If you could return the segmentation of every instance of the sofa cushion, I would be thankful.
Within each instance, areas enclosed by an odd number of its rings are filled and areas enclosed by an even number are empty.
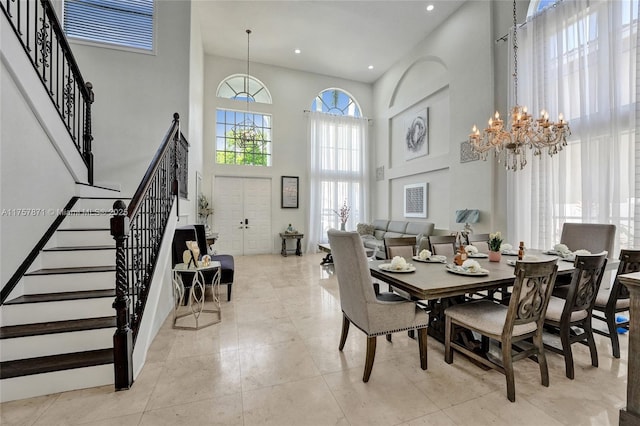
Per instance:
[[[357,225],[357,231],[361,236],[365,236],[368,235],[373,236],[375,230],[375,226],[371,224],[359,223]]]
[[[405,236],[404,234],[397,232],[386,232],[384,235],[383,239],[386,238],[395,238]]]
[[[405,234],[420,236],[428,236],[432,234],[434,228],[434,224],[429,222],[408,222],[405,232]]]
[[[405,230],[407,226],[407,222],[405,221],[390,221],[387,227],[387,231],[396,233],[401,234],[397,236],[400,236],[405,233]]]
[[[383,220],[377,219],[372,222],[372,224],[376,230],[382,230],[386,231],[389,221],[387,220]]]

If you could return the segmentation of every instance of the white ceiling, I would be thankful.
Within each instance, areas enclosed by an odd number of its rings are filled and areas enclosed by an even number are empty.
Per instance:
[[[246,29],[252,29],[250,43],[250,61],[370,83],[374,81],[422,40],[462,4],[464,0],[386,1],[341,1],[319,0],[314,1],[294,0],[284,1],[201,0],[191,3],[201,20],[204,49],[207,54],[239,59],[247,61],[247,40]],[[431,3],[435,6],[433,11],[427,12],[425,7]],[[296,48],[301,49],[301,55],[293,54]],[[375,66],[372,70],[367,69],[369,65]]]

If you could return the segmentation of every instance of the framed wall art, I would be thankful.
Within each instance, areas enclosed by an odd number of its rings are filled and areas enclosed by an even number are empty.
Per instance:
[[[465,141],[460,143],[460,163],[464,163],[474,161],[480,160],[480,154],[474,151],[469,141]]]
[[[281,208],[298,208],[299,182],[299,178],[291,176],[281,176]]]
[[[405,159],[409,160],[429,154],[428,139],[428,108],[425,108],[412,117],[408,117],[405,121]]]
[[[427,218],[427,183],[418,183],[416,184],[409,184],[404,186],[404,216],[407,217]]]

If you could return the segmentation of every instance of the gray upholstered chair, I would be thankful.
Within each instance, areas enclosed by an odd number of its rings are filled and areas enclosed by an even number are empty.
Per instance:
[[[451,259],[455,256],[456,249],[456,245],[457,237],[454,235],[445,235],[443,236],[429,236],[429,243],[433,254],[446,256]]]
[[[416,237],[384,237],[386,259],[393,259],[393,257],[398,256],[405,258],[409,263],[415,254],[416,244]]]
[[[574,368],[571,344],[578,342],[587,344],[590,351],[592,366],[598,367],[598,356],[591,325],[592,317],[592,311],[605,269],[607,261],[605,252],[597,255],[576,256],[571,282],[567,290],[566,298],[551,296],[545,316],[545,328],[560,335],[561,348],[545,344],[545,348],[564,356],[566,375],[569,379],[574,379]],[[582,332],[578,334],[578,329],[582,329]]]
[[[467,234],[467,243],[476,247],[480,253],[484,253],[489,254],[489,244],[488,246],[489,238],[489,234]]]
[[[613,254],[613,250],[616,232],[616,226],[611,224],[577,223],[564,223],[561,235],[560,243],[564,244],[572,251],[583,249],[590,251],[592,253],[599,253],[605,251],[609,252],[607,258],[612,258]]]
[[[630,301],[629,290],[618,279],[619,275],[640,271],[640,250],[626,250],[624,249],[620,251],[620,262],[614,283],[610,289],[602,289],[598,292],[593,310],[593,318],[607,323],[608,332],[601,331],[597,328],[592,329],[596,333],[611,338],[613,356],[620,359],[620,351],[617,330],[618,327],[629,329],[629,321],[616,322],[616,317],[617,313],[629,311]]]
[[[513,361],[537,355],[543,386],[549,386],[549,377],[542,336],[544,318],[558,268],[556,260],[543,262],[526,262],[518,261],[515,266],[515,279],[511,298],[508,306],[485,299],[451,306],[445,310],[445,361],[450,364],[453,362],[453,352],[454,348],[477,361],[504,374],[506,378],[508,400],[515,402],[515,390]],[[489,338],[500,342],[502,355],[501,363],[494,362],[452,340],[454,325],[481,334],[484,348],[488,347]],[[514,354],[512,344],[533,337],[533,346]]]
[[[418,308],[415,303],[392,293],[383,293],[376,295],[373,289],[372,280],[369,270],[369,262],[366,256],[360,237],[357,232],[347,232],[330,229],[328,234],[333,256],[335,270],[337,275],[343,319],[342,332],[338,350],[343,351],[351,322],[367,335],[367,348],[363,378],[364,383],[369,380],[375,356],[377,336],[408,330],[418,330],[418,342],[420,357],[420,365],[423,370],[427,369],[427,331],[428,318],[425,312]]]

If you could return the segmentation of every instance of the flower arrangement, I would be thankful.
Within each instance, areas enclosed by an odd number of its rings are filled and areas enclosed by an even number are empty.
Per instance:
[[[345,225],[348,220],[350,212],[350,208],[346,203],[346,199],[339,211],[333,210],[339,218],[341,223]]]
[[[490,234],[489,243],[489,250],[495,252],[499,252],[503,241],[502,237],[500,232],[498,230],[498,232]]]
[[[202,195],[202,193],[199,197],[198,202],[198,208],[199,206],[198,213],[200,217],[202,217],[205,224],[207,220],[210,215],[214,212],[213,208],[209,208],[209,203],[206,197],[206,196]]]

